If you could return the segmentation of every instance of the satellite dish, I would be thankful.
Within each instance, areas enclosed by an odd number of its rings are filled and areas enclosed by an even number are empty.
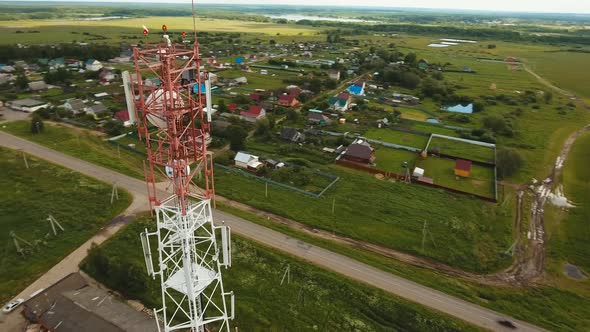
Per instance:
[[[165,91],[161,88],[154,91],[150,94],[146,100],[146,105],[150,105],[151,112],[146,117],[150,123],[157,127],[162,129],[166,129],[167,125],[166,120],[163,114],[164,108],[164,102],[166,102],[168,107],[172,106],[175,107],[184,107],[184,102],[180,96],[174,91]]]

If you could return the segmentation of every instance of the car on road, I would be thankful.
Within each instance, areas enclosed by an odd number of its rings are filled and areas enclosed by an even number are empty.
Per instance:
[[[8,313],[12,311],[25,301],[24,299],[20,298],[14,301],[9,303],[3,308],[3,312]]]
[[[499,322],[497,323],[503,326],[511,329],[515,329],[517,328],[515,324],[509,320],[507,320],[503,319],[505,320],[500,320],[496,321]]]

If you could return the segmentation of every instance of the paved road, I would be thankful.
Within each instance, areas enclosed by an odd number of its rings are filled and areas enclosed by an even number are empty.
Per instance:
[[[421,285],[327,250],[306,243],[224,212],[215,211],[214,216],[217,221],[225,221],[227,225],[231,226],[234,232],[242,236],[301,258],[315,264],[378,288],[390,293],[459,318],[478,326],[497,331],[510,331],[497,324],[497,319],[506,319],[506,316]],[[63,154],[5,133],[0,131],[0,145],[14,149],[19,149],[36,156],[106,182],[115,182],[139,198],[145,195],[146,187],[144,182]],[[508,318],[518,326],[518,331],[545,331],[540,328],[527,323]]]

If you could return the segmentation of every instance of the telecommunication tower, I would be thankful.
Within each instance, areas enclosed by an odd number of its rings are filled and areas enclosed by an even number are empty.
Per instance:
[[[194,33],[194,42],[173,43],[167,33],[165,24],[161,29],[165,32],[161,43],[134,48],[135,74],[130,75],[128,88],[132,92],[139,137],[146,142],[148,164],[144,165],[148,199],[157,219],[157,230],[150,233],[147,229],[140,235],[148,274],[154,278],[159,276],[161,283],[162,308],[154,310],[159,331],[170,331],[181,330],[194,332],[217,331],[230,331],[229,321],[234,315],[234,294],[223,289],[222,268],[231,266],[231,251],[230,230],[228,226],[214,224],[211,205],[214,198],[214,188],[212,155],[207,151],[207,142],[210,136],[211,108],[210,86],[207,73],[201,70],[198,42]],[[165,179],[172,194],[166,193],[155,181]],[[152,258],[151,247],[157,242],[157,257]],[[200,180],[200,187],[192,181],[197,176]]]

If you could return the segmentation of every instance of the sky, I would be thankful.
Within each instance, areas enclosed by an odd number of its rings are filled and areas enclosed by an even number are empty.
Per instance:
[[[206,3],[255,4],[278,4],[301,5],[323,5],[346,6],[369,6],[392,7],[425,8],[458,9],[501,11],[536,12],[555,13],[569,13],[590,14],[590,0],[489,0],[485,1],[479,0],[374,0],[261,0],[220,0],[216,1],[208,0],[196,0],[195,3]],[[80,2],[88,2],[92,3],[109,2],[147,2],[170,3],[190,3],[190,0],[147,0],[143,1],[139,0],[118,0],[98,1],[74,0]]]

